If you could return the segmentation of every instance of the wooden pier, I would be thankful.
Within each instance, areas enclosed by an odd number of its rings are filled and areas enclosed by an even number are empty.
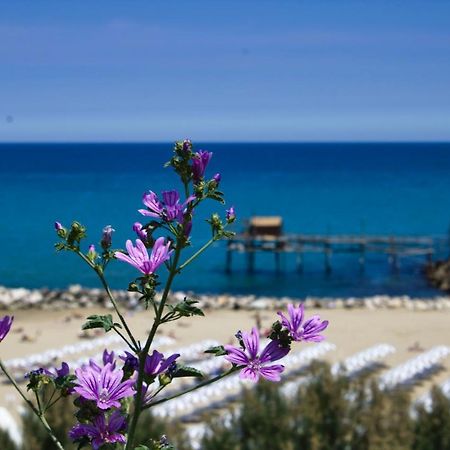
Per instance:
[[[336,254],[355,254],[358,258],[360,269],[364,270],[367,254],[385,254],[393,269],[398,269],[400,257],[423,257],[426,262],[431,262],[438,247],[442,246],[444,239],[438,240],[430,236],[371,235],[345,235],[283,234],[282,229],[282,219],[278,217],[255,217],[251,219],[245,232],[238,234],[227,242],[226,270],[229,274],[232,270],[233,252],[246,253],[248,273],[254,272],[256,252],[269,252],[274,254],[276,271],[281,271],[281,254],[292,253],[296,255],[296,270],[302,273],[304,264],[304,255],[308,253],[321,253],[324,257],[324,268],[327,273],[332,271],[332,256]]]

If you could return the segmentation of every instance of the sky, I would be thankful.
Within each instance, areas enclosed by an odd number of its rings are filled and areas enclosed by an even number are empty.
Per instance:
[[[34,1],[0,0],[0,142],[60,142],[97,141],[118,142],[171,141],[185,137],[201,141],[450,141],[450,1],[381,0],[377,1],[325,0],[238,0],[160,1],[156,0]]]

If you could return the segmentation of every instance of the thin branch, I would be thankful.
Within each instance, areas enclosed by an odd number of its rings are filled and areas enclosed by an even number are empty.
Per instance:
[[[56,436],[42,413],[41,414],[33,404],[26,396],[20,388],[12,376],[11,376],[1,360],[0,361],[0,367],[8,379],[9,380],[25,402],[33,412],[38,418],[46,430],[53,442],[59,450],[64,450],[63,446]]]
[[[143,409],[147,409],[152,407],[166,402],[186,394],[213,383],[235,372],[241,368],[232,366],[229,370],[210,379],[196,385],[184,391],[179,392],[171,396],[163,398],[152,403],[144,407]]]

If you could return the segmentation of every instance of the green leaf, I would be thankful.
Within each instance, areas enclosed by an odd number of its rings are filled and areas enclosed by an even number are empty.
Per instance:
[[[225,346],[219,345],[221,346],[215,346],[208,349],[203,353],[212,354],[213,354],[216,356],[222,356],[227,354],[227,352],[224,347]]]
[[[196,300],[185,298],[183,301],[175,305],[168,305],[168,308],[172,311],[170,312],[176,313],[181,317],[200,316],[204,316],[203,310],[193,305],[199,302]]]
[[[136,446],[134,450],[150,450],[149,447],[148,447],[144,445],[139,445],[137,448]]]
[[[99,328],[103,328],[107,332],[108,332],[115,327],[121,328],[121,325],[113,322],[112,315],[92,315],[87,317],[87,321],[82,327],[83,330]]]
[[[202,372],[195,368],[181,365],[177,365],[177,367],[173,375],[173,378],[190,377],[204,378],[204,375]]]
[[[208,193],[206,197],[213,200],[217,201],[223,204],[225,204],[225,202],[221,194],[216,191]]]

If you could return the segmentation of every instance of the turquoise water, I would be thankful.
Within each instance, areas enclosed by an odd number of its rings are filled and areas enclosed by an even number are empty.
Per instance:
[[[222,172],[222,183],[229,205],[235,205],[240,219],[255,215],[283,215],[285,231],[295,233],[346,233],[432,235],[447,236],[450,223],[450,144],[236,144],[205,144],[198,147],[215,152],[208,173]],[[96,277],[71,254],[56,254],[53,249],[54,238],[53,223],[56,219],[68,225],[74,218],[88,226],[89,242],[97,242],[103,225],[110,224],[117,230],[113,240],[121,247],[127,238],[133,238],[132,223],[143,218],[137,212],[143,191],[150,189],[158,192],[178,185],[175,174],[161,165],[170,157],[171,144],[2,144],[0,148],[2,157],[0,164],[0,238],[3,256],[0,260],[0,284],[8,286],[43,287],[65,287],[76,282],[86,286],[97,286]],[[225,246],[220,242],[176,281],[175,288],[207,292],[230,292],[275,295],[361,296],[379,294],[435,295],[419,274],[423,258],[401,259],[399,273],[393,273],[384,256],[369,255],[364,274],[360,273],[356,255],[334,255],[332,275],[324,275],[322,255],[306,255],[304,274],[296,274],[294,256],[286,255],[283,272],[276,275],[270,255],[257,255],[255,275],[246,274],[244,255],[236,255],[233,275],[224,274]],[[115,288],[125,288],[136,272],[117,261],[108,272],[111,283]],[[194,250],[201,245],[207,231],[202,219],[222,206],[212,203],[199,210],[193,232]],[[243,225],[237,222],[236,231]]]

